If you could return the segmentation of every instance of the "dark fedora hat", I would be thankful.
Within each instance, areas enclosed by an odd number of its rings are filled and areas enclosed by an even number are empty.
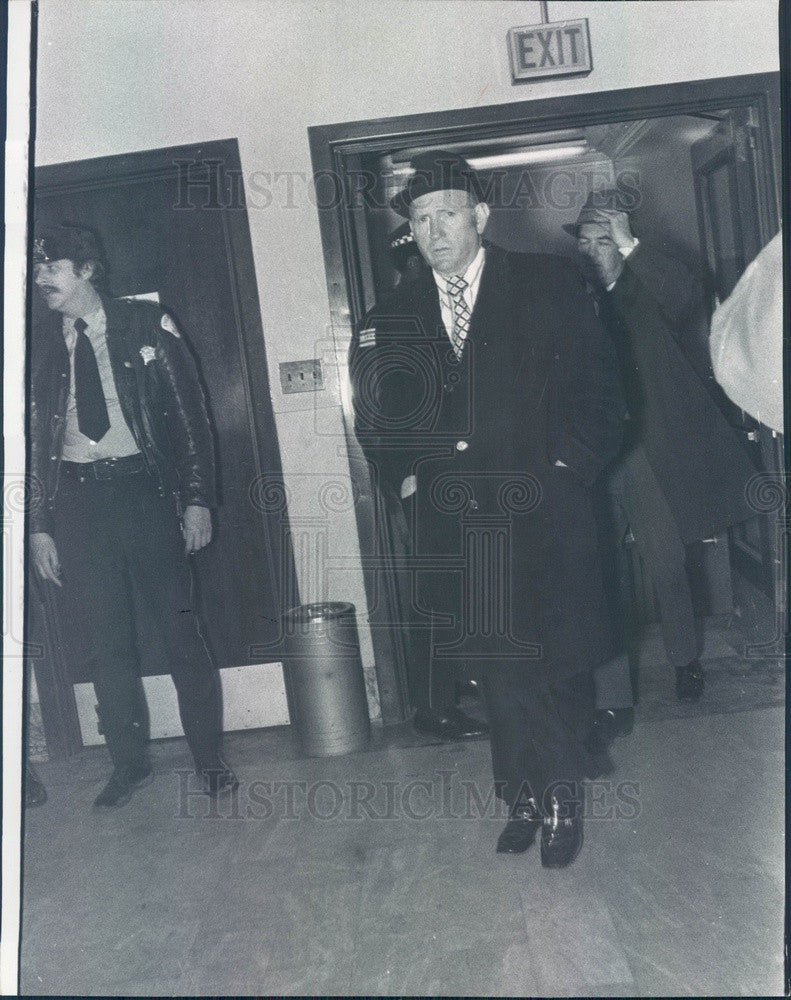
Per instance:
[[[64,259],[76,262],[94,261],[104,263],[105,258],[98,235],[92,229],[64,222],[36,230],[32,252],[32,263],[42,263]]]
[[[576,238],[581,225],[589,223],[596,223],[605,224],[609,221],[608,216],[601,210],[625,212],[629,212],[635,207],[634,195],[611,188],[606,188],[590,192],[575,223],[562,225],[563,230]]]
[[[462,156],[454,152],[443,150],[433,150],[416,155],[411,161],[411,165],[415,172],[406,183],[405,187],[392,198],[390,204],[394,211],[403,217],[409,217],[409,206],[415,199],[432,192],[447,190],[463,190],[469,192],[477,202],[485,201],[481,186],[476,173]]]

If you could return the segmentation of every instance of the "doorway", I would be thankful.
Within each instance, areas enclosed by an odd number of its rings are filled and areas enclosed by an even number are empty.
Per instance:
[[[725,291],[719,276],[734,282],[746,265],[779,229],[780,74],[762,74],[516,103],[490,107],[316,127],[309,130],[315,176],[334,180],[326,198],[316,186],[337,357],[344,359],[353,328],[380,294],[392,287],[396,274],[388,253],[389,234],[403,221],[388,208],[389,197],[402,187],[409,159],[423,148],[453,149],[465,155],[480,172],[485,186],[496,184],[502,211],[494,211],[485,238],[512,250],[573,253],[573,245],[561,225],[574,221],[589,191],[606,186],[631,187],[640,203],[634,222],[661,239],[707,283],[713,304]],[[357,513],[384,722],[399,721],[407,715],[404,680],[408,653],[403,633],[393,623],[403,621],[397,575],[391,568],[391,554],[398,554],[398,533],[370,481],[368,469],[354,436],[350,399],[345,400],[345,416],[352,473],[360,497]],[[747,538],[731,540],[741,566],[768,601],[781,608],[785,590],[776,573],[776,511],[755,517]],[[728,190],[736,193],[724,209],[721,178],[709,168],[709,191],[720,194],[719,218],[741,225],[741,254],[735,257],[725,240],[713,244],[707,229],[707,202],[700,184],[708,163],[704,150],[729,144],[735,179]],[[725,610],[730,599],[728,544],[719,540],[701,554],[702,610]],[[782,469],[779,451],[756,439],[763,432],[737,412],[732,418],[756,450],[771,455],[773,473]],[[649,591],[642,600],[647,618],[652,614]]]

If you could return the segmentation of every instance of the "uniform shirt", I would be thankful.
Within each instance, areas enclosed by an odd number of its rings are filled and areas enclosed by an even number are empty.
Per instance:
[[[139,449],[122,413],[112,372],[106,338],[106,317],[102,306],[82,318],[86,324],[85,332],[93,348],[104,394],[110,425],[108,430],[99,442],[93,442],[79,431],[75,396],[74,355],[77,337],[74,321],[64,316],[63,321],[63,333],[70,360],[70,387],[67,408],[62,459],[70,462],[85,463],[113,457],[123,457],[139,453]]]

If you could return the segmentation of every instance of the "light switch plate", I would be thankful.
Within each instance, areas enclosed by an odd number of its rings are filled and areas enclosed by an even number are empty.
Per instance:
[[[287,394],[291,393],[323,390],[324,386],[322,367],[320,359],[309,359],[301,361],[284,362],[279,365],[281,385],[283,393]]]

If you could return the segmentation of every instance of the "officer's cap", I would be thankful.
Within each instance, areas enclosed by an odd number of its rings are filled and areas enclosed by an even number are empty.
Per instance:
[[[33,263],[42,263],[64,259],[81,262],[91,260],[104,263],[104,255],[98,235],[89,228],[65,222],[36,230],[32,254]]]

